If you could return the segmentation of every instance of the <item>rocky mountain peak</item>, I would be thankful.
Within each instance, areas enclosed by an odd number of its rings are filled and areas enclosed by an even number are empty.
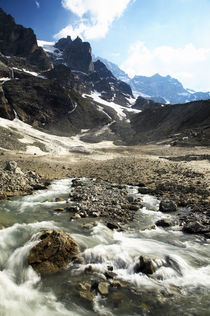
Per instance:
[[[104,63],[99,60],[98,59],[95,63],[94,61],[94,70],[97,71],[100,76],[100,77],[105,78],[109,78],[107,77],[114,78],[115,78],[111,71],[108,70]]]
[[[55,47],[62,51],[64,51],[66,49],[71,47],[72,41],[71,37],[69,36],[65,37],[67,38],[63,38],[59,39],[59,40],[55,45]]]
[[[67,35],[67,38],[63,38],[58,41],[55,45],[56,48],[63,52],[62,57],[63,58],[58,60],[58,62],[60,62],[64,63],[73,70],[80,71],[85,73],[89,73],[93,72],[94,68],[92,60],[91,50],[91,46],[88,42],[84,42],[78,37],[74,40],[72,41],[71,37]]]
[[[31,28],[26,28],[21,25],[17,25],[14,20],[11,16],[6,14],[1,8],[0,10],[0,52],[7,56],[13,56],[26,58],[32,65],[36,65],[40,70],[44,70],[49,69],[51,65],[50,62],[42,48],[38,47],[37,42],[36,36]]]

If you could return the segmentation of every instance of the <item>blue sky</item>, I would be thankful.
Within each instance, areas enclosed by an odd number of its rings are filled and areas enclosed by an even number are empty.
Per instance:
[[[93,53],[117,64],[131,76],[135,75],[152,75],[157,72],[163,75],[170,75],[180,80],[186,88],[205,91],[210,90],[210,0],[0,0],[0,6],[14,17],[17,23],[33,28],[39,40],[52,41],[70,34],[73,38],[78,35],[91,43]]]

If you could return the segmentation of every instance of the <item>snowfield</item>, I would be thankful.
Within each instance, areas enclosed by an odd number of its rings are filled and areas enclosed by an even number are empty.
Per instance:
[[[127,119],[126,111],[128,112],[137,113],[141,112],[141,110],[133,109],[129,107],[125,107],[120,105],[113,102],[109,102],[101,98],[101,93],[95,91],[90,94],[91,95],[85,94],[81,95],[85,98],[89,97],[93,99],[96,102],[101,104],[112,108],[117,114],[120,120]],[[133,101],[135,99],[132,99],[132,103]],[[100,105],[100,108],[102,111],[101,107]]]
[[[99,143],[87,143],[80,140],[80,136],[84,136],[84,130],[79,134],[75,136],[69,137],[63,137],[49,134],[42,132],[23,122],[16,118],[12,121],[0,117],[0,126],[19,133],[22,138],[19,139],[20,142],[27,144],[27,148],[26,153],[40,155],[45,155],[47,154],[60,156],[62,155],[66,155],[73,151],[79,150],[80,151],[90,151],[94,150],[98,148],[115,147],[112,141],[103,141]],[[32,145],[36,142],[39,142],[45,145],[46,149],[46,152],[43,151],[38,147]]]

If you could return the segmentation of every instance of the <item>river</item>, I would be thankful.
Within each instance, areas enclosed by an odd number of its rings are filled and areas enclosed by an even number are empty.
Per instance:
[[[0,201],[0,223],[3,227],[0,231],[0,316],[30,316],[107,315],[154,315],[158,316],[169,315],[210,315],[210,243],[200,236],[185,234],[179,231],[178,226],[166,230],[159,227],[152,229],[147,228],[157,220],[164,217],[171,218],[172,215],[163,215],[158,210],[159,201],[155,197],[148,195],[141,195],[137,193],[137,188],[128,186],[127,190],[135,196],[140,196],[143,200],[143,208],[135,214],[135,220],[125,231],[119,232],[110,230],[99,220],[82,219],[77,221],[70,221],[71,214],[67,212],[57,213],[52,210],[63,206],[64,202],[54,202],[57,196],[67,199],[71,188],[72,179],[55,180],[48,189],[36,192],[32,195],[14,198],[9,201]],[[66,270],[51,276],[41,277],[29,266],[27,260],[29,251],[38,241],[39,234],[43,229],[60,230],[69,233],[79,245],[83,263],[74,265],[70,264]],[[80,283],[91,282],[99,278],[103,279],[108,266],[112,267],[115,278],[125,286],[110,289],[109,294],[105,296],[95,295],[93,302],[86,301],[78,293],[77,288]],[[134,268],[140,255],[154,259],[157,269],[153,276],[149,276],[143,273],[135,273]],[[91,264],[92,269],[90,274],[85,272]]]

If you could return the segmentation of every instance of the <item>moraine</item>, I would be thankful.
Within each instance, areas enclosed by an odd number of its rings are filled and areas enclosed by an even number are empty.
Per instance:
[[[174,215],[159,212],[159,201],[151,195],[143,195],[138,193],[137,187],[126,186],[120,187],[115,184],[97,185],[100,194],[93,189],[94,180],[82,179],[80,184],[90,187],[94,194],[92,204],[97,204],[97,196],[100,204],[101,195],[109,204],[107,193],[112,197],[114,209],[121,191],[129,203],[136,200],[135,204],[140,206],[132,213],[134,220],[128,224],[127,220],[117,225],[123,229],[111,230],[107,226],[108,219],[95,214],[93,218],[88,217],[72,220],[75,214],[72,201],[75,197],[75,183],[72,179],[56,180],[47,190],[38,191],[31,195],[0,202],[0,223],[3,227],[0,231],[0,284],[0,316],[18,315],[52,316],[61,315],[155,315],[207,315],[210,307],[209,299],[210,287],[210,244],[203,236],[189,235],[180,232],[178,226],[173,226],[166,229],[154,226],[155,222],[164,218],[172,222],[176,221]],[[69,233],[79,246],[80,255],[82,259],[80,263],[71,263],[65,270],[49,276],[40,277],[28,264],[28,256],[31,248],[37,243],[41,232],[46,229]],[[152,259],[155,270],[153,274],[138,271],[140,255],[147,259]],[[76,191],[77,197],[82,192],[77,182]],[[109,218],[112,223],[116,223],[118,218]],[[124,197],[120,203],[125,203]],[[67,208],[69,211],[60,211]]]

